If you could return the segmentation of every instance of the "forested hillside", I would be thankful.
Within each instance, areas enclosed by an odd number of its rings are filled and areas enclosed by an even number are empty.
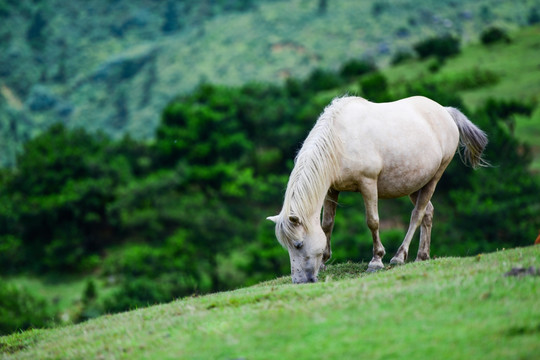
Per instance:
[[[508,2],[494,0],[414,1],[295,0],[291,1],[265,0],[137,1],[62,1],[58,0],[28,1],[0,0],[0,165],[13,167],[23,144],[55,123],[62,123],[69,129],[81,127],[91,132],[102,131],[116,139],[128,134],[137,139],[154,139],[163,107],[177,94],[189,92],[202,83],[240,86],[248,81],[269,81],[281,85],[287,78],[305,78],[316,68],[335,71],[349,59],[365,59],[385,66],[396,54],[409,52],[413,44],[427,37],[449,33],[456,35],[465,43],[475,42],[479,32],[491,24],[511,29],[539,22],[539,0]]]

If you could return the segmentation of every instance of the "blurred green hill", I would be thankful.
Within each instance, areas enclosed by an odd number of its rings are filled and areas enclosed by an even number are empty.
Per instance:
[[[179,93],[187,93],[201,83],[236,85],[257,81],[280,83],[289,78],[304,78],[317,68],[336,70],[346,61],[352,59],[368,59],[385,66],[397,53],[409,52],[413,43],[430,36],[448,33],[457,34],[465,43],[476,42],[479,32],[487,26],[495,24],[511,30],[539,21],[540,1],[501,2],[493,0],[415,1],[319,1],[315,0],[271,1],[238,0],[172,1],[74,1],[66,3],[58,0],[28,1],[0,0],[0,165],[13,167],[16,154],[25,142],[53,124],[60,122],[71,128],[82,127],[92,132],[102,131],[116,139],[127,133],[138,139],[153,139],[162,109]]]

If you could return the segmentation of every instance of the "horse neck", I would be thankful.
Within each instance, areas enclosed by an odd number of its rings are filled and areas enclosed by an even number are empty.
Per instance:
[[[291,183],[290,180],[286,193],[286,197],[282,211],[283,216],[295,215],[299,217],[303,224],[311,223],[311,218],[320,213],[324,199],[331,182],[328,180],[320,181],[322,180],[313,178],[314,181],[309,181],[307,177],[299,181]]]
[[[332,116],[328,116],[326,109],[321,117],[306,139],[296,159],[294,167],[289,179],[282,212],[284,216],[296,215],[306,224],[310,223],[310,218],[319,214],[325,197],[330,186],[339,176],[339,162],[341,151],[341,142],[336,137],[333,129]]]

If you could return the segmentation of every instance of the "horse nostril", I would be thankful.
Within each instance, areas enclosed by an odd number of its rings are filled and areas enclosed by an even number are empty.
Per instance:
[[[308,278],[308,282],[312,283],[316,283],[318,281],[317,277],[312,276]]]

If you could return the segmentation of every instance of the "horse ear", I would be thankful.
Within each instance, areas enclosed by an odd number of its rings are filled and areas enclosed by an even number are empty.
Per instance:
[[[275,223],[277,223],[277,222],[279,215],[275,215],[277,216],[270,216],[266,218],[266,219],[271,221]]]
[[[295,225],[299,225],[301,223],[299,217],[295,215],[290,215],[289,217],[289,221]]]

